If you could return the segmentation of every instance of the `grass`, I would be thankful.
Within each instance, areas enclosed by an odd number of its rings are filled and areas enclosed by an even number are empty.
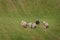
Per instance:
[[[6,0],[0,0],[0,40],[60,40],[60,0],[8,0],[10,1]],[[35,22],[37,18],[38,19],[41,21],[41,22],[39,26],[37,28],[33,29],[29,28],[30,27],[26,28],[21,27],[20,23],[22,19],[23,20],[24,20],[28,22]],[[49,24],[49,28],[48,29],[44,29],[43,27],[43,23],[42,23],[45,19]]]

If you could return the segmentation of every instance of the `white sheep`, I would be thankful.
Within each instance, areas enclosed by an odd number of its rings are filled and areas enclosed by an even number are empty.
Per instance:
[[[36,23],[33,23],[32,26],[32,28],[36,28],[37,24],[36,26]]]
[[[27,24],[29,25],[28,26],[31,28],[35,28],[36,26],[36,24],[31,22]]]
[[[49,25],[48,24],[46,21],[43,21],[44,28],[48,28]]]
[[[22,20],[21,22],[21,26],[25,28],[27,27],[27,22]]]
[[[27,24],[30,28],[32,28],[32,24],[34,23],[31,22]]]

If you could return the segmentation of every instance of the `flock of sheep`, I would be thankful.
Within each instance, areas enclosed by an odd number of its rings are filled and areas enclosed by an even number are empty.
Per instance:
[[[22,20],[21,22],[21,26],[25,28],[27,28],[27,26],[31,28],[36,28],[40,23],[40,21],[38,19],[37,21],[33,23],[34,22],[27,23],[26,21]],[[43,21],[43,24],[44,28],[48,28],[49,25],[48,24],[46,21]]]

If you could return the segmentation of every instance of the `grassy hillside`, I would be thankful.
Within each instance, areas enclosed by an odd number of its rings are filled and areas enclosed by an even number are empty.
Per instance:
[[[60,40],[60,0],[0,0],[0,40]],[[34,29],[28,28],[30,27],[26,28],[22,28],[20,24],[21,20],[24,20],[28,22],[32,22],[30,21],[35,22],[37,18],[38,19],[41,21],[41,24],[39,25],[40,26]],[[44,21],[45,19],[49,24],[49,28],[48,29],[44,29],[43,26],[42,22]]]

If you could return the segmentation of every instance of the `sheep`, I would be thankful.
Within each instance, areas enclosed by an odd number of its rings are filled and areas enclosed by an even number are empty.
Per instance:
[[[31,22],[27,24],[29,25],[28,26],[31,28],[35,28],[36,26],[36,24]]]
[[[21,26],[25,28],[27,27],[27,22],[22,20],[21,22]]]
[[[36,26],[36,23],[33,23],[32,26],[32,28],[36,28],[37,24]]]
[[[38,21],[37,19],[35,23],[37,24],[35,25],[37,25],[41,24],[40,23],[39,19]]]
[[[43,21],[44,28],[48,28],[49,25],[48,24],[46,21]]]
[[[32,28],[32,24],[34,23],[31,22],[27,24],[30,28]]]

